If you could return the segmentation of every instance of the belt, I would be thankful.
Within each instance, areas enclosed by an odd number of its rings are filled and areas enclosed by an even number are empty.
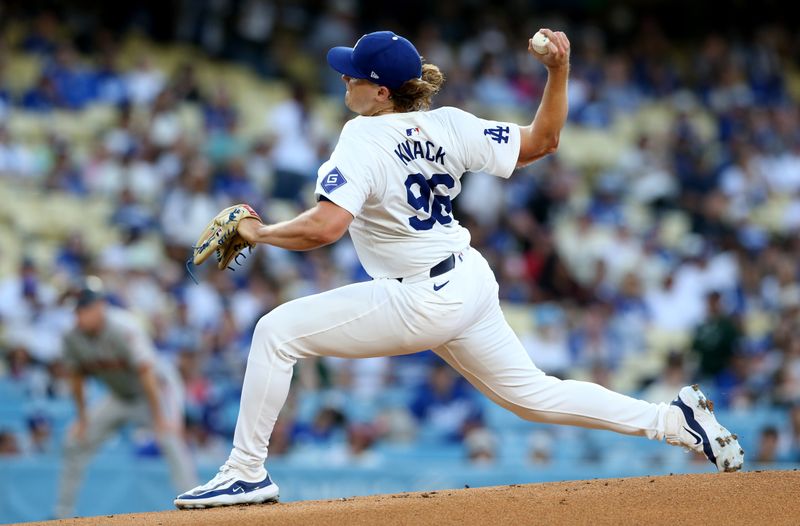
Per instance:
[[[443,274],[451,270],[455,267],[455,255],[451,254],[449,257],[443,260],[431,268],[429,272],[429,277],[433,278]],[[402,282],[404,278],[394,278],[401,282]]]

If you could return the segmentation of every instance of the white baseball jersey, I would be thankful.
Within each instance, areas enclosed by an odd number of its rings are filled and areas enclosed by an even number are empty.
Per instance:
[[[431,111],[391,114],[373,117],[357,117],[346,124],[330,159],[319,168],[316,192],[318,199],[324,197],[354,215],[349,231],[360,260],[368,273],[374,278],[406,277],[426,270],[470,244],[470,234],[453,216],[451,200],[461,192],[461,176],[468,171],[480,171],[508,179],[516,167],[520,146],[520,128],[515,124],[484,120],[452,106]]]

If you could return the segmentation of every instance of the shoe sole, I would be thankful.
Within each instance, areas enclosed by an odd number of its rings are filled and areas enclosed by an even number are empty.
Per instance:
[[[713,413],[714,404],[702,392],[697,384],[693,384],[689,394],[693,396],[689,400],[681,399],[683,403],[690,407],[694,412],[698,412],[706,416],[705,420],[709,417],[714,420],[708,423],[709,427],[716,426],[720,429],[713,441],[709,436],[709,444],[716,459],[715,463],[719,471],[730,472],[737,472],[743,467],[744,457],[744,452],[739,444],[737,435],[732,433],[719,423]],[[704,434],[708,434],[704,428]]]
[[[220,495],[204,500],[186,500],[174,499],[174,505],[179,509],[200,509],[227,506],[257,504],[276,503],[279,501],[279,490],[276,484],[269,485],[271,486],[243,494],[241,493],[233,495]]]

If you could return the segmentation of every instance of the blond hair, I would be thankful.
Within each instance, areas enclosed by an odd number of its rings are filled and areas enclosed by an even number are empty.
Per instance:
[[[445,77],[436,65],[430,64],[423,64],[421,78],[408,80],[399,88],[392,91],[391,98],[393,102],[395,111],[400,113],[424,110],[430,109],[432,97],[439,92],[444,82]]]

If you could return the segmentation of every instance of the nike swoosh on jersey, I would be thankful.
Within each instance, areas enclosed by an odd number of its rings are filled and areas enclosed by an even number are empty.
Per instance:
[[[433,286],[434,291],[438,291],[448,284],[449,282],[449,280],[437,286],[435,283]]]
[[[695,445],[699,444],[701,443],[702,439],[699,434],[698,434],[692,430],[684,426],[684,430],[685,430],[691,434],[695,439]]]

